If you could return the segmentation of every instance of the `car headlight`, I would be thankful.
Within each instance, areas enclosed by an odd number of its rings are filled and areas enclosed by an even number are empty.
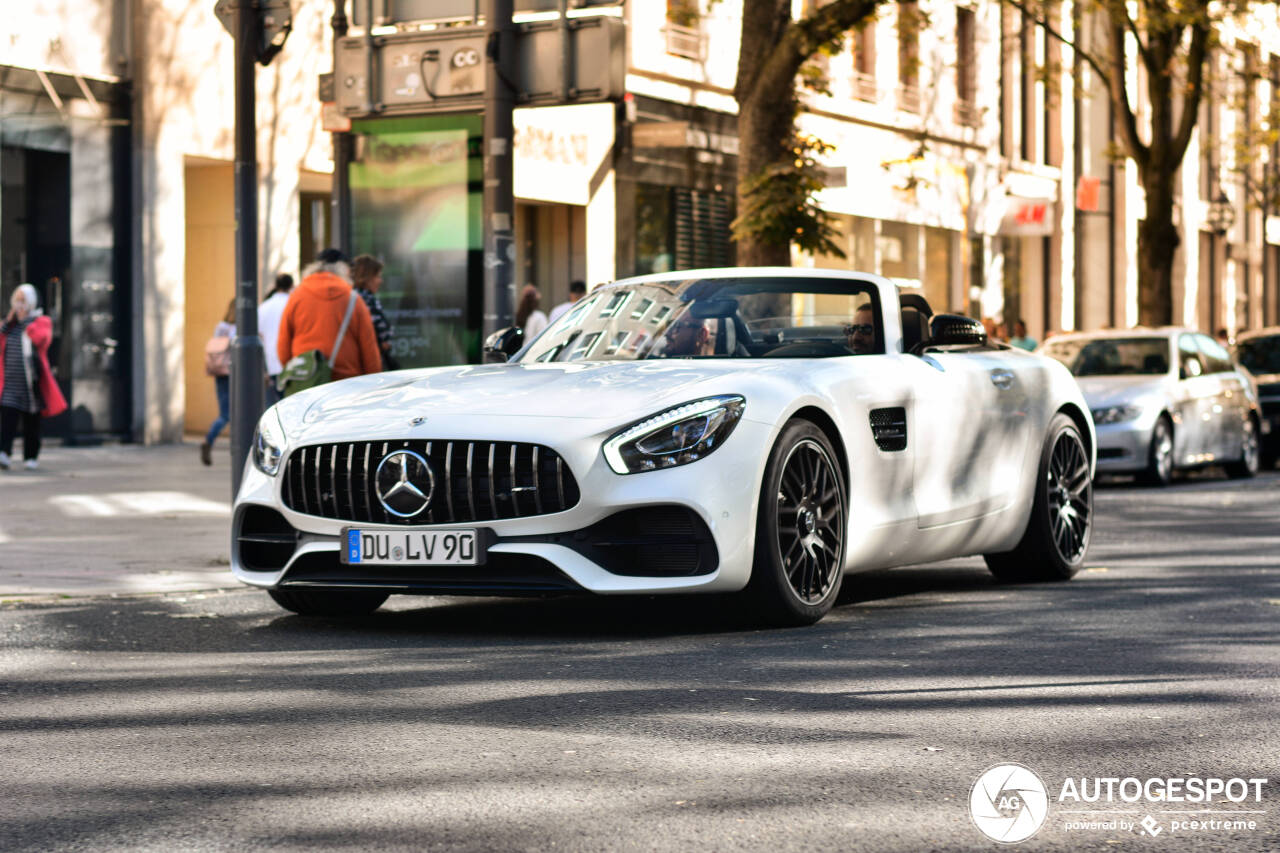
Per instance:
[[[745,408],[745,400],[742,396],[726,395],[697,400],[662,412],[626,427],[608,439],[603,446],[604,455],[612,470],[619,474],[635,473],[679,466],[701,459],[721,445],[733,431]]]
[[[1095,409],[1091,412],[1095,425],[1100,425],[1130,421],[1139,418],[1143,411],[1143,407],[1134,405],[1121,405]]]
[[[274,407],[262,415],[255,430],[251,447],[251,456],[256,467],[263,473],[269,476],[274,476],[278,473],[284,452],[283,431]]]

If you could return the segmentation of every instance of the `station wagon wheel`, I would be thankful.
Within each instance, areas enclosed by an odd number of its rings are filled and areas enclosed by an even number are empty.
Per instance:
[[[1035,495],[1026,529],[1020,541],[1011,551],[985,554],[984,558],[991,572],[1000,580],[1018,582],[1070,579],[1083,564],[1090,540],[1092,524],[1092,474],[1089,456],[1078,428],[1068,415],[1058,412],[1051,421],[1047,431],[1038,468]]]
[[[840,467],[826,435],[811,422],[798,420],[787,425],[773,448],[763,481],[758,513],[755,562],[747,591],[761,616],[770,624],[793,625],[813,624],[830,610],[837,596],[843,575],[846,515],[845,488]]]
[[[1162,414],[1157,420],[1153,428],[1148,454],[1148,463],[1142,478],[1151,485],[1164,486],[1171,482],[1173,470],[1173,437],[1172,428],[1167,416]]]
[[[1260,465],[1260,449],[1257,423],[1251,415],[1246,417],[1242,427],[1241,457],[1237,461],[1226,465],[1227,474],[1234,478],[1245,478],[1254,476],[1258,472]]]

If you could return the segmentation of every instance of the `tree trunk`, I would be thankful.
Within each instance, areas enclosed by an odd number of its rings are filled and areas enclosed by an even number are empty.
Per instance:
[[[1181,241],[1172,214],[1174,204],[1172,190],[1173,174],[1148,174],[1142,176],[1147,198],[1146,218],[1139,222],[1137,247],[1138,257],[1139,324],[1146,326],[1173,325],[1173,267],[1176,253]]]
[[[792,0],[743,0],[738,69],[734,94],[739,106],[738,123],[739,149],[737,171],[740,204],[746,182],[772,165],[791,163],[796,157],[793,145],[797,110],[796,75],[804,62],[824,45],[875,13],[878,0],[831,0],[817,5],[805,18],[792,22]],[[739,265],[790,266],[791,244],[765,241],[758,236],[738,237],[737,257]]]
[[[761,97],[753,97],[741,104],[738,118],[739,146],[737,169],[738,186],[743,187],[749,177],[758,173],[769,165],[795,156],[788,148],[794,120],[795,98],[781,97],[782,103],[760,104]],[[742,266],[791,266],[790,244],[778,245],[750,237],[737,241],[737,265]]]

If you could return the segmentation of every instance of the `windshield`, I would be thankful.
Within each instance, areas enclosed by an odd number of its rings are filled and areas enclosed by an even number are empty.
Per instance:
[[[1066,365],[1077,376],[1142,375],[1163,375],[1170,370],[1169,352],[1170,348],[1169,339],[1162,337],[1108,338],[1095,339],[1081,338],[1051,341],[1044,345],[1042,352]]]
[[[520,362],[694,358],[829,357],[884,352],[883,328],[875,285],[864,280],[799,278],[731,278],[668,280],[607,286],[584,298],[536,338],[519,357]]]
[[[1240,343],[1237,348],[1237,360],[1252,373],[1256,375],[1266,375],[1280,373],[1280,334],[1249,339]]]

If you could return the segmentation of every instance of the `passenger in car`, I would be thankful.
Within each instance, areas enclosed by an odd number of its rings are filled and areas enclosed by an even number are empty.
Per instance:
[[[848,348],[856,354],[865,354],[874,352],[876,345],[876,330],[873,310],[870,303],[862,303],[855,312],[852,324],[845,327]]]

